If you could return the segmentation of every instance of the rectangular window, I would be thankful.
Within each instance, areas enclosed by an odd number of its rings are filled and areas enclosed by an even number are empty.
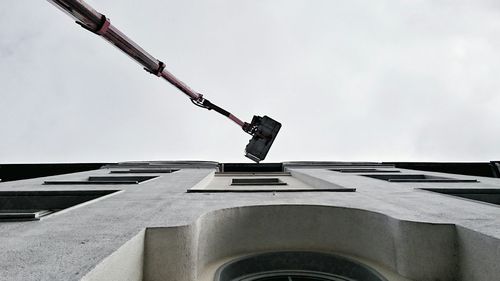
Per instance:
[[[130,169],[126,170],[113,170],[109,172],[113,174],[115,173],[118,174],[122,174],[135,173],[133,174],[142,173],[172,173],[178,171],[178,169]]]
[[[266,172],[284,172],[283,163],[258,163],[260,164],[252,163],[221,163],[218,168],[220,172],[226,172],[224,173],[231,172],[246,173],[261,172],[259,173]]]
[[[343,173],[398,173],[401,171],[397,170],[382,170],[374,168],[334,168],[336,169],[331,169],[329,170]]]
[[[283,164],[286,169],[292,168],[294,169],[298,168],[303,169],[307,169],[311,168],[316,169],[321,168],[319,169],[342,168],[396,168],[394,164],[385,164],[373,162],[316,162],[312,162],[307,161],[303,162],[286,162]]]
[[[498,205],[500,205],[500,189],[490,188],[473,189],[469,188],[452,189],[436,188],[422,188],[422,190],[425,190],[443,194],[449,195],[482,202]]]
[[[288,184],[282,181],[278,178],[233,178],[232,181],[231,185],[234,186],[253,186],[272,185],[286,185]]]
[[[51,214],[56,211],[59,211],[56,209],[47,210],[21,209],[23,210],[17,209],[3,209],[5,210],[0,210],[0,222],[11,221],[19,221],[38,220],[42,217]]]
[[[448,178],[446,177],[432,176],[420,174],[398,174],[380,175],[364,175],[363,176],[386,181],[391,182],[402,182],[400,183],[411,182],[415,183],[424,182],[477,182],[477,180],[463,179]]]
[[[97,185],[106,184],[138,184],[142,182],[156,178],[158,176],[92,176],[84,180],[63,180],[45,181],[44,184],[51,185],[78,185],[99,184]]]
[[[0,221],[16,221],[39,220],[40,218],[61,210],[119,191],[117,190],[88,190],[86,191],[0,191]]]
[[[256,176],[265,177],[273,176],[276,177],[287,176],[291,176],[291,172],[215,172],[215,176],[220,177],[258,177]]]

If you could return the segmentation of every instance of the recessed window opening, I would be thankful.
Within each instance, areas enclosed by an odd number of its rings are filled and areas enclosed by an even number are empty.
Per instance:
[[[494,177],[500,177],[500,161],[491,161],[490,164],[491,170],[492,168],[492,173]]]
[[[44,184],[53,185],[78,185],[97,184],[101,185],[102,184],[138,184],[142,182],[156,178],[158,176],[92,176],[84,180],[57,180],[45,181]]]
[[[231,185],[234,186],[246,186],[265,185],[286,185],[288,184],[282,181],[278,178],[233,178],[232,181]]]
[[[312,271],[305,271],[299,270],[295,271],[291,270],[287,271],[272,271],[254,274],[235,280],[242,281],[352,281],[352,279],[345,278],[341,276],[316,272]]]
[[[386,181],[391,182],[402,182],[400,183],[409,182],[415,183],[422,182],[448,182],[452,183],[463,182],[477,182],[477,180],[463,179],[448,178],[446,177],[434,176],[419,174],[395,174],[381,175],[379,174],[375,175],[369,174],[371,175],[363,175],[363,176]]]
[[[0,191],[0,222],[38,220],[43,217],[64,209],[113,193],[119,190],[88,190],[84,191]]]
[[[21,221],[38,220],[42,217],[53,213],[59,211],[59,209],[40,210],[40,209],[4,209],[0,210],[0,222],[13,221]]]
[[[500,189],[488,188],[477,189],[467,188],[452,189],[436,188],[422,188],[422,190],[430,191],[442,194],[463,198],[476,201],[492,204],[500,206]]]
[[[215,172],[215,176],[218,177],[228,177],[243,176],[241,177],[256,176],[266,177],[275,176],[291,176],[291,172]]]
[[[252,163],[220,163],[219,166],[219,171],[227,173],[228,172],[250,173],[255,172],[263,173],[272,172],[284,172],[283,163],[258,163],[260,164]]]
[[[113,170],[109,172],[111,173],[122,174],[135,173],[133,174],[148,173],[172,173],[178,171],[178,169],[128,169],[126,170]]]
[[[334,168],[336,169],[331,169],[329,170],[343,173],[398,173],[401,171],[397,170],[384,170],[373,168]]]
[[[372,281],[387,281],[383,276],[371,268],[354,260],[340,256],[331,254],[311,252],[276,252],[272,253],[265,253],[245,257],[228,262],[219,268],[216,273],[215,281],[307,281],[351,281],[355,280]]]

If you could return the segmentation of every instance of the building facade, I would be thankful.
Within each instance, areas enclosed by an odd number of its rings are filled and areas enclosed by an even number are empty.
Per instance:
[[[65,174],[49,171],[45,173],[25,172],[39,177],[22,179],[22,170],[16,170],[16,176],[0,184],[0,280],[141,280],[148,281],[171,280],[175,281],[344,280],[434,280],[500,280],[500,180],[497,176],[499,163],[486,163],[470,166],[451,163],[447,165],[408,163],[291,162],[264,164],[239,164],[193,161],[96,164],[72,168],[63,165]],[[461,170],[460,174],[437,172]]]

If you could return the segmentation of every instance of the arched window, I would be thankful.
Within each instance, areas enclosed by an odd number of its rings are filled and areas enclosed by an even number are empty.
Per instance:
[[[215,281],[356,281],[387,281],[384,277],[374,270],[367,266],[348,258],[332,254],[312,252],[274,252],[259,254],[248,256],[231,261],[220,267],[216,272]]]

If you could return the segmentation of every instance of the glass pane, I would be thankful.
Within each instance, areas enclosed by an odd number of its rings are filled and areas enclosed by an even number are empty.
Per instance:
[[[284,276],[276,276],[272,277],[265,277],[257,279],[254,280],[256,281],[290,281],[288,277]]]
[[[329,277],[324,277],[318,276],[315,274],[311,274],[310,276],[301,274],[297,274],[289,273],[290,274],[282,273],[277,273],[276,275],[272,276],[268,275],[264,277],[250,278],[244,280],[259,281],[336,281],[349,280],[347,279],[341,278],[337,278],[333,276]]]

